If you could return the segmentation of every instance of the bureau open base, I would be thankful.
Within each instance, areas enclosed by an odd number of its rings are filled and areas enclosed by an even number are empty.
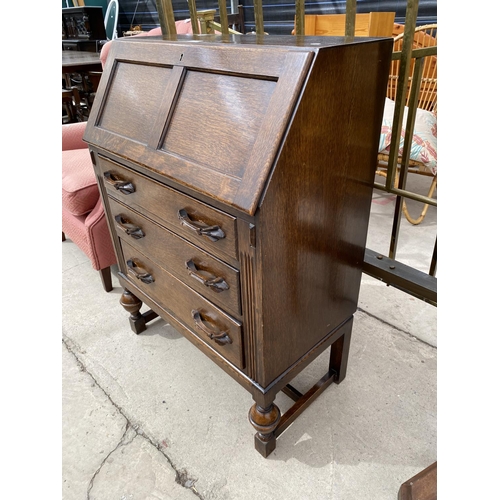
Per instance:
[[[256,430],[255,439],[255,447],[265,458],[275,449],[277,437],[287,429],[294,421],[326,388],[334,382],[338,384],[345,378],[346,374],[353,320],[352,316],[348,321],[327,338],[294,367],[287,375],[280,380],[270,389],[269,394],[262,394],[262,390],[252,391],[252,386],[247,387],[254,395],[255,404],[251,407],[248,416],[250,422]],[[330,354],[328,371],[316,384],[303,394],[288,383],[292,379],[330,345]],[[130,326],[135,333],[139,334],[145,330],[148,322],[156,318],[160,315],[151,309],[144,313],[139,313],[143,302],[125,288],[120,303],[130,314]],[[296,403],[282,416],[279,409],[273,402],[277,394],[280,390]],[[176,323],[174,318],[170,317],[169,321]],[[176,324],[178,328],[183,326]],[[193,337],[187,337],[193,341]],[[192,342],[196,345],[196,341]]]
[[[274,450],[277,438],[331,382],[340,383],[346,374],[353,317],[357,305],[381,121],[393,40],[377,38],[195,35],[175,37],[131,37],[113,42],[84,136],[88,142],[119,266],[119,279],[124,291],[120,303],[130,314],[131,329],[139,335],[153,318],[161,316],[252,394],[254,403],[248,418],[256,430],[255,447],[265,457]],[[330,346],[329,371],[304,395],[289,385],[294,377]],[[283,416],[273,400],[281,390],[296,402]],[[143,304],[151,309],[141,314]]]

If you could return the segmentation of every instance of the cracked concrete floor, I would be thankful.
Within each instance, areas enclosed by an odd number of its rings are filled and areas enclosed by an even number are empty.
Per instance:
[[[130,331],[127,314],[119,304],[121,289],[113,274],[114,290],[105,294],[97,272],[70,239],[62,244],[62,298],[63,355],[62,499],[67,500],[145,500],[197,498],[216,500],[284,499],[289,500],[396,500],[399,485],[436,460],[436,309],[368,277],[363,277],[358,310],[355,317],[347,378],[340,386],[332,385],[278,438],[277,449],[265,460],[253,448],[253,430],[246,417],[252,401],[249,394],[161,318],[150,323],[146,332],[138,336]],[[302,392],[316,382],[326,371],[328,353],[324,353],[292,383]],[[283,413],[292,403],[282,393],[276,401]]]
[[[63,371],[62,395],[64,408],[78,408],[85,411],[79,412],[64,411],[62,429],[64,442],[62,458],[63,499],[145,499],[149,498],[162,499],[185,499],[194,498],[195,489],[189,490],[185,487],[188,480],[183,473],[175,470],[169,460],[148,437],[143,435],[138,426],[131,424],[120,410],[68,347],[67,342],[63,341],[62,363]]]

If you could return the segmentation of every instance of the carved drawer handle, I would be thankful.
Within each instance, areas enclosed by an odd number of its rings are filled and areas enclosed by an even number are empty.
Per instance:
[[[204,285],[210,288],[218,293],[229,289],[229,285],[225,281],[223,278],[212,275],[206,271],[198,270],[195,264],[191,259],[185,263],[189,275]]]
[[[221,239],[225,238],[225,234],[219,226],[215,225],[209,226],[202,222],[198,221],[192,221],[184,208],[178,211],[178,217],[180,220],[182,225],[194,231],[199,235],[205,236],[212,241],[217,241]]]
[[[108,172],[104,172],[104,177],[106,182],[121,192],[126,195],[131,194],[135,192],[135,187],[131,182],[122,180],[115,174],[110,171],[106,171]]]
[[[209,338],[213,340],[220,345],[224,345],[233,343],[227,332],[222,332],[216,328],[212,326],[210,328],[206,326],[201,315],[198,310],[192,310],[191,314],[195,322],[195,326],[206,334]]]
[[[120,214],[115,216],[115,220],[119,228],[123,231],[128,235],[135,239],[139,239],[144,237],[145,235],[141,228],[131,223],[125,218]]]
[[[148,273],[144,270],[139,267],[132,259],[128,259],[130,260],[127,260],[127,264],[128,268],[132,275],[133,275],[144,283],[146,284],[150,284],[154,282],[155,281],[152,275]]]

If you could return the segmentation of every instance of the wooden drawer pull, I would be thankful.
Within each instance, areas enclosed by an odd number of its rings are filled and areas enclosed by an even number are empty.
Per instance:
[[[115,174],[109,171],[103,173],[106,182],[112,186],[117,190],[126,195],[131,194],[135,192],[135,187],[131,182],[122,180]]]
[[[195,264],[192,260],[186,261],[186,267],[188,270],[189,275],[204,285],[210,288],[218,293],[229,289],[229,286],[223,278],[211,275],[206,271],[198,270]]]
[[[220,345],[231,344],[232,341],[227,332],[222,332],[216,328],[211,325],[210,327],[206,326],[206,325],[198,310],[192,310],[191,314],[195,322],[195,326],[200,330],[206,334],[209,338],[213,340]]]
[[[128,268],[132,275],[133,275],[144,283],[146,284],[150,284],[154,282],[155,281],[152,275],[148,273],[144,270],[139,267],[132,259],[128,259],[130,260],[127,260],[127,264]]]
[[[178,211],[178,217],[180,220],[182,225],[192,230],[198,234],[206,237],[212,241],[216,242],[221,239],[225,238],[225,233],[221,230],[219,226],[215,225],[209,226],[202,222],[198,221],[192,221],[187,213],[183,208]]]
[[[123,231],[128,235],[135,239],[139,239],[144,237],[145,235],[141,228],[131,223],[125,218],[120,214],[115,216],[115,220],[119,228]]]

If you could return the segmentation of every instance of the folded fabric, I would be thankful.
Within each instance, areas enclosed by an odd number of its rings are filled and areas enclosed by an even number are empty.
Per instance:
[[[422,163],[433,175],[437,175],[437,118],[432,112],[418,108],[417,109],[410,155],[410,159]],[[379,153],[388,155],[392,138],[392,131],[395,102],[388,98],[386,98],[380,139],[379,144]],[[404,140],[406,132],[405,128],[407,120],[408,107],[405,107],[399,147],[399,157],[403,152]]]

